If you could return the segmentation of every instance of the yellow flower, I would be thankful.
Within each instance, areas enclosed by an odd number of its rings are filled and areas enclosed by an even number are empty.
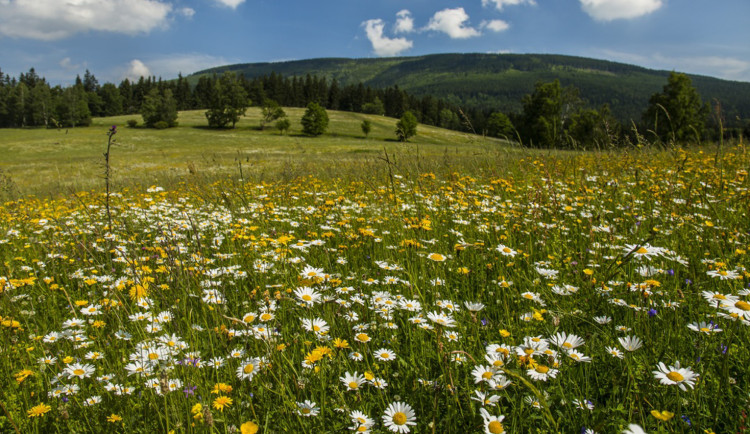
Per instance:
[[[335,348],[349,348],[349,344],[347,341],[340,338],[336,338],[335,340],[334,338],[333,344]]]
[[[505,329],[501,329],[499,332],[501,336],[501,337],[506,338],[510,336],[511,334],[510,332]]]
[[[231,393],[233,389],[231,385],[228,385],[224,383],[217,383],[214,387],[211,393],[214,394],[218,394],[222,392],[227,394]]]
[[[23,369],[14,375],[15,379],[19,384],[23,382],[25,379],[34,374],[33,371],[27,369]]]
[[[36,417],[40,417],[42,416],[51,410],[51,407],[43,403],[33,407],[29,410],[27,412],[29,418]]]
[[[240,426],[240,430],[241,434],[255,434],[259,431],[259,426],[253,422],[249,421],[244,423]]]
[[[109,416],[107,417],[107,421],[112,423],[116,423],[122,421],[122,417],[113,413]]]
[[[663,421],[667,421],[671,419],[674,415],[675,414],[666,410],[661,411],[661,412],[656,410],[652,410],[650,414],[659,420]]]
[[[223,412],[224,408],[232,405],[233,401],[230,397],[224,396],[220,396],[213,401],[213,406],[215,409]]]

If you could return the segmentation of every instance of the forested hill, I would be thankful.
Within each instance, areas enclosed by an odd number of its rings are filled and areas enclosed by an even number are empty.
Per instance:
[[[326,58],[283,62],[238,64],[219,67],[195,73],[192,78],[197,81],[197,76],[228,71],[239,72],[250,78],[276,73],[288,77],[310,75],[335,79],[342,85],[363,83],[376,89],[396,85],[414,95],[431,95],[461,106],[507,112],[520,111],[522,97],[533,92],[535,82],[559,80],[563,86],[574,85],[592,108],[609,104],[613,114],[623,122],[639,121],[651,95],[660,91],[666,83],[670,71],[658,71],[621,63],[571,56],[531,54],[437,54],[415,57],[350,59],[342,58]],[[750,118],[750,83],[724,80],[705,76],[689,75],[693,84],[699,91],[704,101],[715,105],[716,100],[720,101],[725,119]]]

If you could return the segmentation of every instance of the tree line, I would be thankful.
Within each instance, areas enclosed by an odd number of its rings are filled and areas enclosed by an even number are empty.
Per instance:
[[[653,95],[638,124],[623,125],[612,115],[607,105],[595,108],[589,107],[574,87],[561,87],[559,80],[537,83],[533,91],[522,98],[520,111],[507,113],[474,107],[467,107],[432,96],[414,96],[396,86],[375,89],[362,84],[341,86],[338,81],[312,75],[285,77],[275,73],[253,78],[226,72],[221,75],[201,75],[193,86],[181,73],[174,81],[141,76],[138,80],[123,79],[118,86],[111,83],[100,84],[89,70],[71,86],[52,86],[32,68],[15,79],[0,72],[0,127],[39,127],[58,128],[90,125],[92,117],[141,113],[145,126],[163,128],[176,125],[177,111],[205,108],[209,127],[234,127],[249,105],[260,106],[263,111],[262,127],[272,124],[281,130],[288,129],[281,107],[308,107],[312,102],[325,109],[349,111],[402,118],[407,112],[422,124],[519,141],[528,147],[587,148],[617,145],[642,140],[665,142],[697,142],[708,139],[716,139],[718,134],[750,136],[750,122],[741,130],[720,131],[721,117],[720,107],[712,108],[702,100],[686,74],[672,73],[662,92]]]

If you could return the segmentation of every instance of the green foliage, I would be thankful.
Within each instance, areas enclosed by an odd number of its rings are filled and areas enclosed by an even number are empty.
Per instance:
[[[207,110],[205,114],[210,127],[219,128],[224,128],[231,124],[231,128],[234,128],[240,117],[244,115],[249,104],[246,92],[239,79],[235,74],[226,71],[219,79],[212,81],[213,86],[208,91],[207,97],[208,103]]]
[[[163,122],[169,127],[173,127],[177,125],[177,115],[176,100],[173,98],[171,90],[167,89],[162,92],[154,87],[144,99],[141,109],[141,114],[146,127],[156,127],[157,122]]]
[[[366,119],[364,120],[363,120],[360,126],[362,131],[365,136],[365,138],[367,138],[372,130],[372,123],[370,120]]]
[[[362,112],[366,114],[381,115],[385,115],[385,108],[382,101],[376,96],[373,101],[366,103],[362,105]]]
[[[571,87],[563,88],[558,80],[546,83],[540,82],[536,84],[534,92],[523,97],[523,109],[520,119],[519,131],[523,141],[535,147],[558,147],[563,145],[564,133],[564,122],[572,110],[579,102],[577,89]]]
[[[568,147],[575,148],[591,149],[611,146],[612,138],[619,134],[617,121],[611,115],[606,105],[598,110],[588,109],[582,109],[571,116],[566,126],[566,138],[568,142]]]
[[[261,115],[260,127],[262,131],[267,123],[268,124],[273,122],[286,116],[286,114],[282,107],[275,101],[271,99],[266,99],[261,110],[262,116]]]
[[[456,130],[460,128],[460,121],[458,115],[452,110],[445,108],[439,112],[439,121],[438,125],[443,128]]]
[[[415,136],[417,133],[417,128],[418,122],[415,116],[409,111],[407,111],[403,115],[398,122],[396,126],[396,134],[399,140],[403,142],[407,141],[411,137]]]
[[[280,132],[282,135],[284,132],[288,132],[291,126],[291,122],[288,118],[284,117],[276,121],[275,126]]]
[[[130,128],[134,128],[138,125],[138,121],[135,119],[128,119],[126,122],[126,123]]]
[[[510,119],[504,113],[496,112],[491,114],[487,121],[487,132],[489,136],[508,139],[515,139],[515,129]]]
[[[707,106],[702,103],[700,95],[697,90],[692,84],[690,77],[684,74],[672,72],[669,77],[667,83],[663,88],[662,92],[653,94],[649,101],[649,105],[643,115],[643,123],[663,142],[672,142],[683,143],[700,141],[705,131],[705,126],[709,110]]]
[[[317,103],[313,102],[308,104],[306,112],[301,119],[301,123],[303,128],[303,133],[312,136],[318,136],[324,133],[327,129],[329,122],[329,118],[326,110]]]

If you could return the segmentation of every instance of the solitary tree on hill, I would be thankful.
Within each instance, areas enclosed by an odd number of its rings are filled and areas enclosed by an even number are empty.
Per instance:
[[[301,120],[302,128],[303,126],[303,133],[313,136],[318,136],[324,133],[328,127],[329,119],[326,110],[317,103],[312,102],[308,104],[307,109]]]
[[[396,126],[396,134],[399,140],[405,142],[411,137],[416,135],[417,131],[417,126],[418,122],[415,116],[409,111],[406,111],[402,116],[398,122]]]

